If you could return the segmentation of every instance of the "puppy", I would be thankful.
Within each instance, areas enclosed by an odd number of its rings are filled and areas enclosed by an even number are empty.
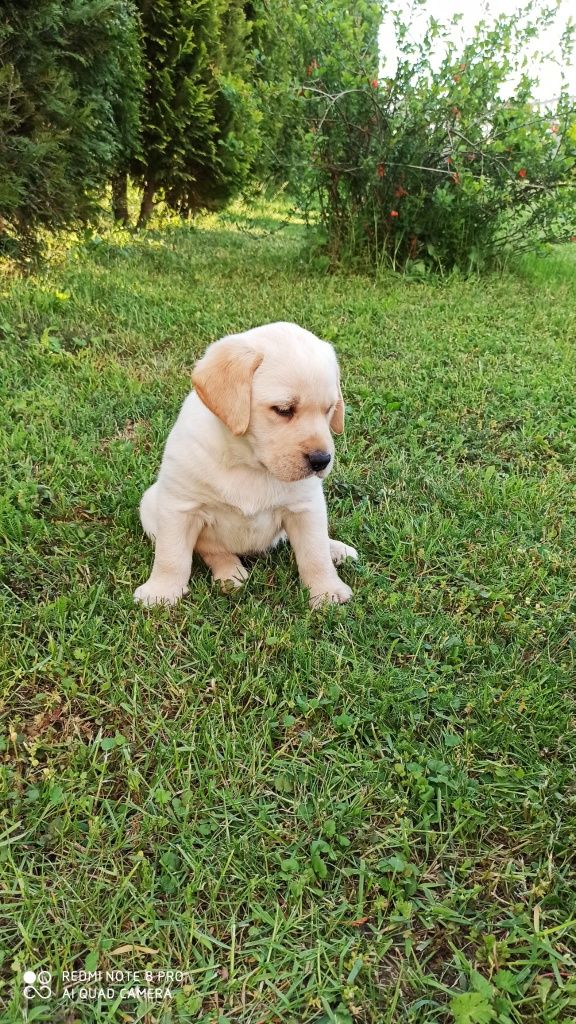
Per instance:
[[[176,603],[187,591],[194,549],[202,558],[224,589],[240,586],[249,574],[238,556],[265,551],[287,537],[293,547],[302,583],[309,589],[312,608],[326,602],[345,603],[353,592],[339,577],[334,566],[347,557],[357,559],[356,549],[329,537],[322,481],[331,469],[335,451],[331,434],[344,432],[344,405],[340,388],[338,364],[332,346],[292,323],[274,323],[221,339],[212,344],[194,368],[192,379],[195,390],[187,397],[167,441],[158,479],[144,494],[139,510],[144,531],[155,541],[155,560],[150,578],[134,592],[135,601],[148,605]]]

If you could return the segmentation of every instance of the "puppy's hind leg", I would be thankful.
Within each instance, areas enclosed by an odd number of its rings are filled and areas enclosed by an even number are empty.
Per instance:
[[[346,559],[350,558],[354,560],[358,560],[358,552],[352,547],[342,542],[332,539],[329,540],[330,550],[330,554],[332,561],[335,565],[338,565]]]
[[[146,490],[141,500],[139,509],[142,526],[144,531],[151,540],[155,541],[158,531],[157,489],[157,482]]]
[[[248,577],[249,573],[237,556],[228,552],[210,552],[198,551],[203,560],[211,570],[214,580],[220,582],[221,590],[228,591],[241,587],[243,583]]]

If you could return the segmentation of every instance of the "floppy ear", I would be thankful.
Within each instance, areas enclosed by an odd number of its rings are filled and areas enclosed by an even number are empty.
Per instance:
[[[332,431],[337,434],[342,434],[344,431],[345,407],[338,377],[338,398],[330,422],[330,426]]]
[[[236,338],[226,337],[212,344],[193,370],[192,382],[203,403],[237,436],[244,434],[249,426],[251,398],[251,389],[253,374],[263,359],[263,355]]]

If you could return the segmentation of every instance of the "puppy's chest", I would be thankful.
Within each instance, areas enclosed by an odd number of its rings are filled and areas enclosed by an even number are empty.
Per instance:
[[[206,531],[224,545],[226,549],[236,553],[246,553],[266,550],[275,542],[282,530],[281,512],[279,508],[255,511],[252,505],[245,501],[242,508],[230,505],[223,505],[210,509]]]

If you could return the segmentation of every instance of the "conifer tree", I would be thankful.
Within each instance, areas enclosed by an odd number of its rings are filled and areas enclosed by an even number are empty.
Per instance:
[[[52,229],[90,220],[97,212],[99,200],[114,169],[122,165],[137,152],[142,74],[136,12],[129,0],[2,0],[0,31],[0,251],[16,251],[25,240],[32,242],[40,226]]]
[[[249,42],[250,25],[246,17],[242,0],[138,0],[142,25],[144,60],[147,78],[143,119],[141,158],[131,162],[132,175],[143,190],[139,224],[144,225],[150,217],[156,197],[160,195],[183,215],[205,208],[218,208],[243,185],[257,144],[257,111],[248,77],[251,57]]]

